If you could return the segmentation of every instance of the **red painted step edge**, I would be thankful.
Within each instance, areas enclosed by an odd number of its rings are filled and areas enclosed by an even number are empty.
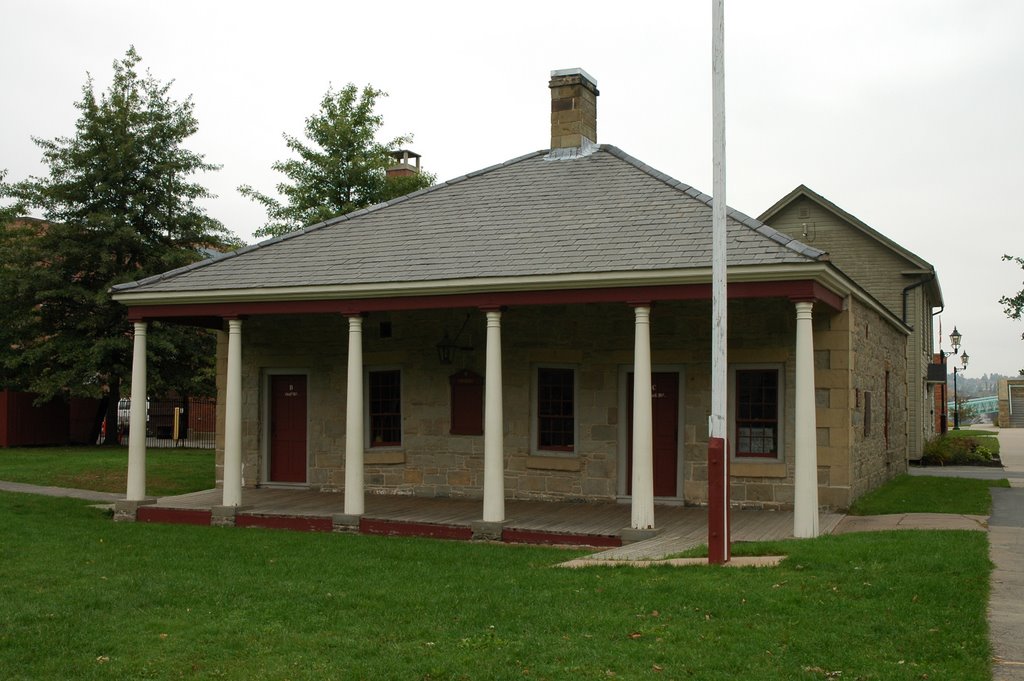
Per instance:
[[[561,533],[557,533],[534,530],[507,528],[502,531],[502,542],[511,543],[594,546],[599,547],[620,547],[622,543],[620,538],[616,536]]]
[[[461,540],[472,540],[472,530],[468,527],[415,522],[364,518],[360,519],[360,531],[367,534],[426,537]],[[545,531],[508,528],[502,531],[502,541],[509,543],[592,546],[599,547],[618,547],[622,545],[620,538],[613,536],[543,532]],[[332,532],[333,526],[331,518],[323,517],[238,514],[235,519],[235,527],[252,527],[306,531]],[[136,521],[210,526],[211,514],[209,510],[163,508],[144,506],[138,509]]]
[[[151,506],[140,506],[137,511],[136,520],[140,522],[153,522],[173,524],[210,525],[211,515],[210,510],[188,509],[162,508]]]
[[[365,518],[360,519],[359,528],[362,533],[370,534],[427,537],[464,540],[472,539],[472,530],[468,527],[401,521],[395,521]]]
[[[308,531],[331,532],[333,528],[332,518],[328,517],[288,516],[266,515],[238,514],[235,518],[235,527],[253,527],[273,529],[284,529],[300,531]]]

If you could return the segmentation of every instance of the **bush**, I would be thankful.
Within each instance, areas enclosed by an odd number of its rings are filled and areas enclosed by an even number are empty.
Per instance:
[[[951,433],[944,436],[937,436],[929,440],[924,446],[921,458],[921,463],[927,465],[988,465],[994,460],[999,450],[998,442],[996,438],[984,436],[979,437],[959,434],[955,436]]]
[[[947,462],[941,446],[942,440],[941,436],[935,436],[927,441],[924,446],[920,460],[923,465],[943,465]]]

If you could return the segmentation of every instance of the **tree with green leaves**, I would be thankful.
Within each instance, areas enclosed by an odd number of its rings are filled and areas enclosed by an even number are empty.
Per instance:
[[[999,301],[1004,307],[1004,312],[1010,319],[1017,320],[1021,320],[1024,315],[1024,288],[1011,296],[1002,296]],[[1001,260],[1008,261],[1012,261],[1024,268],[1024,258],[1018,256],[1004,255]],[[1021,376],[1024,376],[1024,367],[1018,371]],[[1022,333],[1021,339],[1024,340],[1024,333]]]
[[[0,206],[0,227],[5,226],[21,215],[24,210],[24,206],[20,202],[6,206]],[[6,169],[0,171],[0,187],[5,186],[5,181],[7,173]],[[0,260],[1,265],[4,261]]]
[[[999,301],[1004,307],[1005,314],[1011,319],[1020,320],[1024,314],[1024,288],[1012,296],[1002,296]],[[1007,255],[1003,255],[1002,260],[1015,262],[1024,269],[1024,258]]]
[[[113,285],[153,275],[200,260],[205,249],[222,249],[239,243],[219,222],[208,216],[198,202],[212,195],[193,175],[218,168],[183,145],[198,129],[191,98],[178,102],[169,95],[171,85],[139,73],[140,57],[132,46],[113,66],[113,81],[108,90],[97,97],[91,75],[83,87],[73,136],[47,139],[34,138],[49,174],[13,183],[0,182],[0,198],[14,199],[0,233],[0,294],[4,301],[0,318],[3,377],[9,385],[39,393],[41,401],[57,396],[105,397],[108,438],[116,433],[116,412],[123,382],[131,375],[132,331],[126,308],[112,300],[108,290]],[[214,340],[206,330],[155,324],[149,335],[150,385],[153,391],[172,390],[189,393],[211,390]],[[41,219],[9,219],[14,208],[38,210]]]
[[[305,141],[284,133],[285,144],[299,157],[273,163],[272,168],[287,177],[275,187],[282,199],[260,192],[248,185],[238,187],[240,193],[264,206],[269,220],[254,233],[259,237],[277,236],[430,186],[435,178],[427,173],[388,178],[385,170],[395,164],[394,153],[412,141],[412,135],[399,136],[385,143],[376,142],[376,136],[384,120],[374,110],[377,99],[388,95],[367,85],[361,90],[351,83],[337,92],[330,87],[321,102],[320,110],[305,121]]]

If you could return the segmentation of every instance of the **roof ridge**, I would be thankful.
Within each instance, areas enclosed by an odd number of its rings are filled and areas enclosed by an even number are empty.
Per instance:
[[[726,205],[726,215],[735,221],[789,249],[801,255],[817,260],[825,259],[827,252],[817,249],[784,234],[755,218],[749,216]],[[693,187],[651,167],[617,147],[607,144],[601,144],[601,149],[630,164],[654,178],[702,202],[711,207],[713,203],[713,197],[702,192]]]

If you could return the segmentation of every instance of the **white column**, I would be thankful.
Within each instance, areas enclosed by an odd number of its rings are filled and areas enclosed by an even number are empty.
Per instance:
[[[242,499],[242,476],[241,433],[242,407],[241,366],[242,320],[231,318],[228,322],[228,344],[225,413],[224,465],[223,474],[223,506],[240,506]]]
[[[487,324],[486,351],[484,449],[484,497],[483,522],[501,522],[505,521],[504,486],[503,416],[502,383],[501,320],[501,311],[486,311]]]
[[[129,425],[129,448],[126,499],[130,501],[140,501],[145,498],[146,478],[146,428],[147,406],[147,322],[134,322],[134,331],[132,377]]]
[[[809,302],[796,302],[796,375],[795,398],[795,470],[794,537],[816,537],[819,533],[816,426],[816,406],[815,401],[812,314],[813,303]]]
[[[346,435],[344,507],[345,514],[357,516],[364,514],[364,419],[363,386],[362,325],[362,317],[358,315],[348,316],[349,327],[348,340],[348,362],[346,408]]]
[[[631,522],[631,529],[654,529],[653,457],[653,441],[650,332],[650,306],[635,306],[635,345],[633,395],[633,412]]]

